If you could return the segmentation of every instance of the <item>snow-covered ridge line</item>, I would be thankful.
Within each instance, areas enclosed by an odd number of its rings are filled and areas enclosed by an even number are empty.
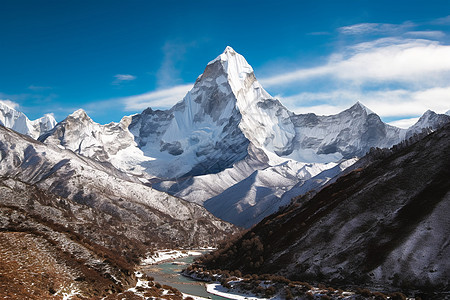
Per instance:
[[[17,110],[12,107],[1,101],[0,102],[0,124],[6,127],[14,130],[22,134],[24,134],[36,139],[42,134],[52,129],[57,123],[55,119],[52,114],[47,114],[40,118],[35,120],[29,120],[27,116],[23,113]]]

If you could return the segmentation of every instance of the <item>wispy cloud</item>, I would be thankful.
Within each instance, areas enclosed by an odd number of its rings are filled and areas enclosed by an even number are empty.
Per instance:
[[[14,109],[18,109],[19,108],[19,104],[15,102],[8,99],[0,99],[0,103],[1,103],[10,107]]]
[[[450,15],[448,15],[448,16],[436,19],[430,23],[433,23],[431,24],[444,25],[450,25]]]
[[[312,32],[308,33],[308,35],[319,36],[327,36],[332,34],[329,32],[323,31],[319,31],[321,32]]]
[[[125,81],[132,81],[136,79],[137,77],[133,75],[129,74],[118,74],[114,75],[114,79],[115,78],[112,84],[117,85]]]
[[[419,39],[410,39],[390,38],[363,43],[349,47],[342,53],[335,53],[326,64],[312,68],[300,69],[262,79],[261,82],[266,86],[285,85],[297,81],[304,81],[323,76],[327,76],[342,81],[349,81],[360,84],[367,82],[404,82],[426,84],[424,83],[448,82],[450,73],[450,46],[434,41]]]
[[[307,113],[312,112],[321,115],[335,114],[349,107],[357,101],[361,101],[365,105],[380,116],[385,118],[392,117],[402,118],[422,115],[428,108],[438,113],[445,113],[450,107],[450,86],[446,87],[437,87],[415,91],[403,89],[368,91],[360,91],[348,89],[335,90],[330,92],[306,93],[302,93],[281,99],[286,106],[297,113]]]
[[[334,67],[330,65],[319,66],[319,67],[304,69],[300,69],[276,75],[271,77],[263,78],[259,81],[266,87],[277,85],[286,85],[296,81],[300,81],[307,80],[317,77],[331,74]]]
[[[193,86],[193,84],[184,84],[165,89],[148,92],[143,94],[120,98],[119,101],[125,105],[125,111],[136,111],[145,109],[148,107],[165,108],[169,108],[179,101],[183,99],[186,94]]]
[[[405,35],[409,36],[425,38],[430,38],[439,39],[444,37],[445,35],[446,34],[442,31],[408,31],[410,32],[406,32]]]
[[[415,117],[417,118],[412,118],[402,119],[387,123],[390,125],[405,129],[410,127],[416,123],[419,119],[419,117]]]
[[[159,88],[167,88],[173,86],[178,85],[182,82],[181,75],[181,70],[179,66],[183,61],[188,50],[196,46],[198,42],[186,42],[178,39],[176,40],[170,40],[166,41],[162,48],[163,58],[161,65],[157,73],[157,84]]]
[[[338,28],[338,32],[345,35],[354,35],[377,34],[392,34],[401,32],[416,26],[413,22],[406,22],[401,24],[377,23],[363,23],[346,26]]]
[[[52,88],[53,87],[45,86],[39,86],[35,85],[31,85],[27,88],[30,90],[35,91],[40,91],[51,90]]]

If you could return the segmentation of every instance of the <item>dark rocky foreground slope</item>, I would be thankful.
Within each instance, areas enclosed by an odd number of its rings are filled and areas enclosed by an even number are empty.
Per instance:
[[[63,293],[78,292],[85,297],[99,297],[124,290],[135,282],[133,269],[140,259],[157,247],[189,247],[214,245],[227,235],[236,231],[235,227],[214,217],[202,207],[152,189],[107,164],[97,162],[77,155],[71,151],[62,150],[55,146],[48,146],[0,126],[0,290],[6,297],[45,299],[62,298]]]
[[[10,178],[0,177],[0,295],[12,299],[61,299],[64,295],[75,291],[85,296],[94,297],[121,291],[129,285],[134,283],[133,266],[139,256],[145,253],[145,245],[123,235],[117,231],[117,223],[109,221],[105,214],[90,208],[48,193],[34,186]]]
[[[216,252],[203,258],[203,263],[210,269],[240,270],[246,273],[277,273],[294,280],[325,282],[336,285],[354,285],[374,287],[386,290],[416,290],[432,294],[449,292],[448,280],[450,276],[450,221],[448,217],[450,206],[450,123],[441,129],[418,141],[405,142],[391,149],[375,150],[361,161],[361,166],[315,194],[307,194],[294,199],[290,206],[266,218],[239,239],[226,245]]]

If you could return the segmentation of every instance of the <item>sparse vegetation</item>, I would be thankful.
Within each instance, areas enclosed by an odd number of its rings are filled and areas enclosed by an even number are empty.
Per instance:
[[[322,189],[293,199],[291,204],[263,220],[249,231],[234,237],[216,251],[198,260],[206,269],[238,269],[245,278],[254,277],[246,274],[258,274],[283,272],[290,281],[324,282],[328,285],[343,286],[350,284],[363,287],[374,285],[373,278],[370,274],[376,267],[385,266],[388,256],[398,252],[417,227],[425,221],[435,222],[435,208],[443,203],[449,190],[450,164],[449,139],[450,125],[446,125],[439,131],[415,135],[406,141],[389,149],[372,148],[368,155],[360,160],[358,167]],[[402,259],[397,261],[404,271],[394,274],[385,273],[384,284],[387,292],[394,290],[410,291],[417,290],[425,294],[445,292],[445,278],[433,278],[433,282],[428,281],[427,268],[418,276],[417,270],[412,271],[409,260]],[[359,292],[359,296],[386,299],[386,295],[363,289]],[[299,264],[295,261],[303,252],[310,259]],[[343,262],[348,267],[332,269],[335,262]],[[327,288],[327,295],[331,296],[336,292]],[[340,243],[351,242],[347,247],[340,247]],[[336,231],[343,235],[338,238],[332,235]],[[421,248],[436,246],[422,243]],[[443,226],[447,226],[440,218],[437,222]],[[434,231],[439,234],[446,230]],[[304,293],[309,291],[298,290]]]

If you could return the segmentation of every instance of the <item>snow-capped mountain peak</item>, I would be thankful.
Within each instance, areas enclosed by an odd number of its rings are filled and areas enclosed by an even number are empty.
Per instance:
[[[424,130],[430,131],[434,131],[441,127],[446,123],[450,122],[450,116],[446,114],[438,114],[431,110],[427,110],[419,119],[415,124],[408,129],[406,137],[407,139],[417,133],[421,133]]]
[[[436,118],[440,118],[438,117],[440,116],[433,111],[428,109],[419,119],[416,124],[421,124],[424,128],[427,124],[431,126],[432,126],[433,120],[434,122]]]
[[[246,76],[253,73],[253,69],[242,55],[238,54],[234,49],[229,46],[227,46],[224,52],[218,57],[223,65],[224,69],[228,75],[229,79],[234,79],[245,80]]]
[[[358,109],[363,110],[365,111],[367,115],[373,114],[375,113],[358,100],[350,109],[356,109],[354,110]]]
[[[13,106],[4,101],[0,101],[0,109],[5,110],[15,110]]]
[[[275,152],[289,144],[293,136],[293,126],[286,120],[291,116],[287,109],[283,107],[279,101],[272,98],[264,89],[256,78],[253,69],[248,63],[244,57],[228,46],[222,54],[208,64],[198,83],[215,82],[220,92],[224,94],[221,99],[222,106],[228,109],[220,109],[220,107],[213,107],[219,111],[228,112],[228,114],[221,114],[226,119],[232,119],[236,120],[240,119],[239,123],[235,123],[246,139],[258,147],[261,147],[270,152]],[[203,98],[209,102],[211,98]],[[224,100],[228,101],[225,103],[222,102]],[[219,102],[213,102],[214,105]]]
[[[31,121],[28,118],[25,114],[15,109],[11,106],[4,102],[0,102],[0,124],[8,128],[10,128],[18,132],[32,137],[36,139],[42,134],[52,129],[57,123],[55,119],[52,114],[47,114],[41,118]]]
[[[78,119],[83,119],[92,121],[92,120],[83,109],[80,108],[68,116],[69,117],[70,117]]]
[[[55,126],[57,122],[56,119],[55,119],[53,114],[45,114],[44,116],[38,119],[39,120],[43,123],[48,124],[48,125],[53,124],[52,128],[53,126],[54,128],[54,124]]]
[[[39,132],[39,136],[49,131],[55,127],[57,123],[56,119],[54,118],[53,114],[45,114],[44,116],[36,120],[30,122],[32,123],[34,128]]]

